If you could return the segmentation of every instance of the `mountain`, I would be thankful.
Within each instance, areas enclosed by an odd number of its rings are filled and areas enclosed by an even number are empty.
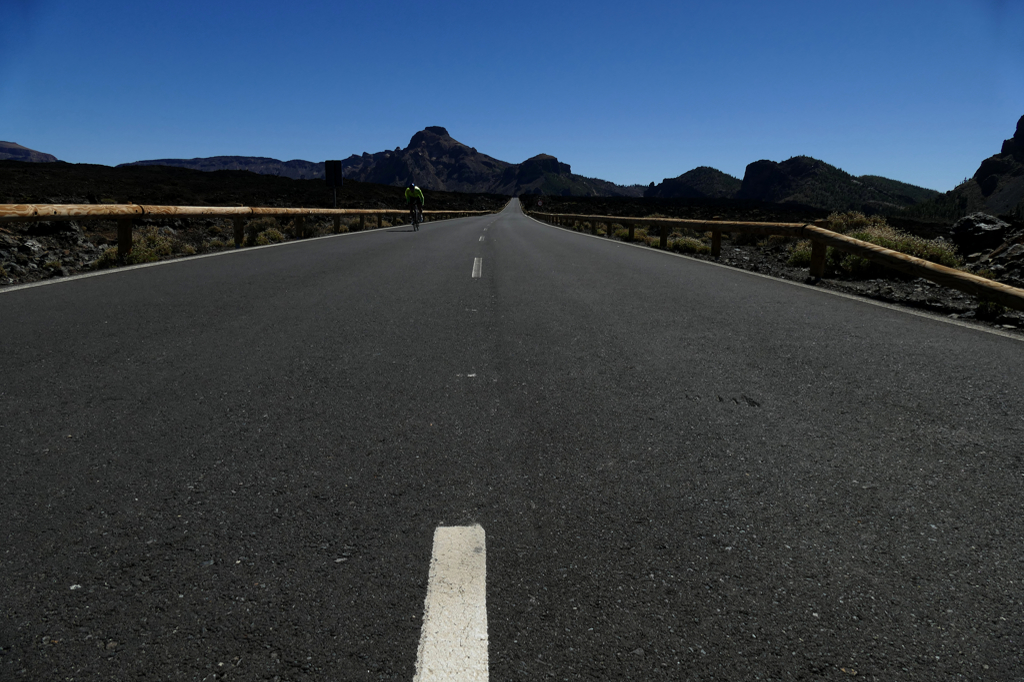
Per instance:
[[[952,191],[965,205],[965,213],[980,211],[993,215],[1006,215],[1024,221],[1024,115],[1017,122],[1015,134],[1009,139],[1004,140],[1000,153],[984,159],[973,177]]]
[[[428,127],[413,136],[407,148],[351,156],[341,162],[345,177],[371,183],[404,186],[410,178],[425,190],[438,190],[451,188],[455,191],[470,192],[487,192],[512,164],[488,156],[451,138],[446,129],[441,127]]]
[[[472,193],[491,193],[511,195],[534,194],[577,196],[642,196],[641,186],[623,187],[607,181],[583,177],[572,173],[569,165],[559,162],[555,157],[541,154],[519,164],[513,164],[490,157],[452,138],[444,127],[432,126],[414,134],[407,148],[351,156],[341,162],[345,178],[363,182],[403,187],[410,179],[427,190]],[[300,160],[284,162],[275,159],[259,157],[222,156],[190,159],[163,159],[132,162],[120,166],[161,165],[207,171],[226,170],[247,170],[255,173],[301,179],[324,178],[324,164]]]
[[[858,210],[874,213],[895,211],[940,197],[939,192],[876,176],[854,176],[824,162],[807,156],[796,156],[780,163],[762,159],[748,165],[736,198],[776,203],[793,203],[835,211]]]
[[[0,160],[11,160],[27,162],[55,162],[59,160],[53,155],[40,152],[27,148],[15,143],[0,141]]]
[[[974,175],[955,188],[924,203],[907,208],[902,213],[905,217],[921,220],[938,220],[951,223],[969,214],[984,213],[1024,222],[1024,115],[1018,120],[1015,135],[1004,141],[1000,152],[982,161]]]
[[[169,166],[204,171],[243,170],[264,175],[270,175],[298,179],[324,179],[324,164],[300,160],[295,160],[284,162],[276,159],[261,157],[224,156],[184,159],[163,159],[139,161],[121,164],[117,167],[144,166]]]
[[[574,196],[641,196],[642,188],[638,186],[625,187],[606,181],[573,174],[570,166],[547,154],[537,155],[519,164],[513,164],[490,157],[452,138],[444,127],[432,126],[414,134],[407,148],[370,154],[354,155],[342,161],[345,177],[381,184],[402,185],[411,179],[425,189],[468,192],[486,192],[512,195],[531,194]]]
[[[644,192],[643,196],[649,198],[733,198],[739,190],[742,184],[740,180],[711,167],[701,166],[675,178],[666,178],[660,184],[651,187]]]

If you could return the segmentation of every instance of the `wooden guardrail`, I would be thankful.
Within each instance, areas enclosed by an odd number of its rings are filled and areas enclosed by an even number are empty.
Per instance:
[[[699,231],[712,233],[712,256],[718,258],[721,254],[721,234],[736,232],[766,236],[777,235],[811,240],[812,249],[810,275],[819,279],[824,273],[827,246],[855,254],[868,260],[910,275],[923,278],[937,283],[1016,310],[1024,311],[1024,290],[1003,284],[956,269],[947,267],[834,232],[822,226],[825,221],[809,223],[765,223],[733,221],[630,217],[543,213],[530,211],[529,215],[560,226],[590,223],[593,234],[597,234],[598,224],[619,224],[628,229],[628,238],[633,241],[635,225],[657,226],[660,230],[660,248],[667,248],[668,236],[673,228],[686,227]]]
[[[132,230],[135,221],[146,218],[201,217],[230,217],[233,221],[235,247],[240,247],[244,239],[244,227],[246,218],[263,217],[295,217],[299,220],[298,233],[304,236],[304,221],[307,216],[333,216],[335,234],[340,231],[340,221],[343,216],[356,216],[360,218],[358,230],[366,229],[366,217],[376,218],[377,228],[382,226],[382,217],[386,215],[408,216],[408,210],[384,209],[331,209],[307,208],[166,206],[127,204],[98,205],[92,204],[0,204],[0,223],[84,220],[116,220],[118,224],[118,256],[123,259],[132,249]],[[422,211],[426,215],[441,219],[487,214],[491,211]]]

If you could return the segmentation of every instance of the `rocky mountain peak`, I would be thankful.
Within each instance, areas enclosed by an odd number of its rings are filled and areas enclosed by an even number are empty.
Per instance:
[[[1024,115],[1018,121],[1015,133],[1013,137],[1004,141],[1002,146],[1001,153],[1011,155],[1020,162],[1024,162]]]
[[[528,159],[520,165],[522,169],[527,169],[534,174],[549,173],[553,173],[557,174],[562,173],[567,174],[571,173],[571,168],[569,164],[562,163],[554,156],[542,153]]]
[[[430,126],[417,133],[411,138],[408,149],[439,144],[452,143],[459,144],[452,138],[444,127],[436,126]]]

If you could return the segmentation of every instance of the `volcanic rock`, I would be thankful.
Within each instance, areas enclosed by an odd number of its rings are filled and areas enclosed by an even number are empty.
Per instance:
[[[1003,243],[1010,225],[1003,221],[993,216],[981,213],[975,213],[959,219],[953,226],[951,232],[951,238],[961,253],[969,254],[994,248]]]
[[[982,161],[974,175],[936,201],[935,205],[949,214],[958,215],[980,212],[1003,217],[1010,220],[1024,221],[1024,116],[1018,120],[1015,135],[1003,141],[1000,152]]]

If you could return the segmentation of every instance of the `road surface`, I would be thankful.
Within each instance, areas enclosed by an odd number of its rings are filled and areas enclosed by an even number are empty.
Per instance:
[[[544,226],[524,216],[515,200],[498,215],[289,243],[0,293],[0,516],[0,680],[411,680],[415,674],[435,529],[479,525],[485,532],[489,675],[495,680],[1017,680],[1024,679],[1024,523],[1020,514],[1024,476],[1024,346],[1016,340],[693,260]]]

